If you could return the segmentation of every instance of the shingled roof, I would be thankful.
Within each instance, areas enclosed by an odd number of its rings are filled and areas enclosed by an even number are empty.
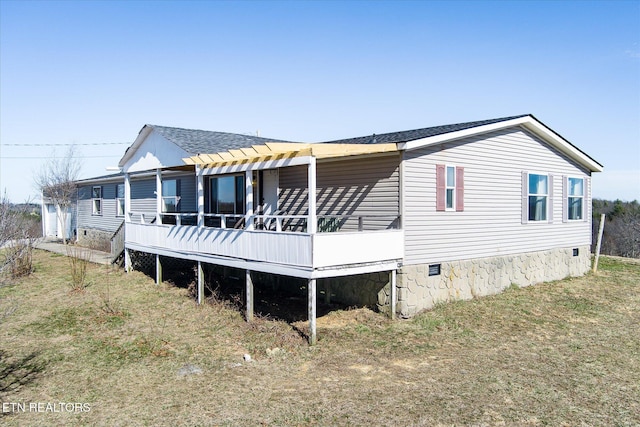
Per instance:
[[[372,135],[347,139],[328,141],[323,143],[348,144],[366,144],[389,143],[401,143],[458,131],[514,119],[527,116],[526,114],[524,115],[513,116],[487,120],[445,125],[412,130]]]
[[[163,136],[163,137],[177,145],[192,155],[196,155],[202,153],[212,153],[234,149],[249,147],[253,145],[263,145],[269,142],[289,142],[287,141],[279,140],[247,135],[209,131],[169,127],[154,125],[147,125]]]

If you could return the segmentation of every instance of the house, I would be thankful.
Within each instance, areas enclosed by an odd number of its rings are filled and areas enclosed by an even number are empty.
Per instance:
[[[591,173],[602,171],[603,166],[533,116],[523,115],[312,144],[288,142],[235,134],[145,125],[120,162],[123,178],[126,266],[130,268],[134,254],[151,254],[156,260],[157,278],[162,278],[162,256],[197,262],[199,301],[203,294],[203,264],[211,264],[245,271],[247,319],[252,318],[255,274],[295,277],[306,282],[309,302],[310,341],[314,343],[317,294],[354,301],[374,302],[393,316],[410,317],[436,303],[496,293],[515,283],[522,286],[584,274],[589,269],[591,236]]]
[[[77,242],[83,245],[108,252],[113,252],[114,257],[120,254],[124,248],[123,244],[112,246],[120,230],[123,239],[125,211],[124,192],[124,174],[116,173],[77,181],[77,196],[76,201],[77,214]]]
[[[63,208],[44,192],[41,192],[41,200],[42,236],[46,238],[62,239],[69,240],[75,237],[77,218],[76,214],[75,201],[69,206]]]

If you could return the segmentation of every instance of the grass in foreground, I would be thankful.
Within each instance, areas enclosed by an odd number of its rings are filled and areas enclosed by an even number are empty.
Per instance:
[[[311,348],[295,329],[306,329],[305,321],[294,325],[262,318],[248,325],[239,312],[223,305],[197,306],[183,289],[156,285],[141,273],[125,273],[93,264],[88,272],[89,286],[82,292],[70,292],[68,268],[65,257],[36,251],[34,275],[0,290],[0,305],[16,309],[0,322],[0,397],[3,403],[74,402],[91,404],[89,413],[0,413],[1,424],[10,425],[520,425],[640,425],[640,265],[602,256],[598,275],[510,290],[496,296],[444,305],[410,320],[393,322],[366,309],[336,311],[318,319],[319,345]],[[249,353],[254,361],[243,362],[244,353]]]

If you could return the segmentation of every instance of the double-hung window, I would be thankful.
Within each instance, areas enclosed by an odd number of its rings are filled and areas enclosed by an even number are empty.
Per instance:
[[[93,186],[91,194],[92,198],[92,215],[102,215],[102,186]]]
[[[436,211],[464,211],[464,168],[455,166],[443,165],[436,165]]]
[[[124,184],[117,184],[116,187],[116,215],[119,216],[124,216],[125,207]]]
[[[171,179],[167,180],[162,180],[162,213],[174,213],[179,212],[180,192],[180,181],[176,179]]]
[[[567,181],[567,208],[568,206],[567,215],[568,220],[583,220],[584,188],[584,178],[573,178],[569,177]]]
[[[446,202],[446,210],[453,210],[455,205],[455,196],[456,180],[455,167],[451,166],[446,166],[446,190],[445,194]]]
[[[528,221],[547,221],[549,190],[549,179],[548,175],[529,173],[528,176]]]

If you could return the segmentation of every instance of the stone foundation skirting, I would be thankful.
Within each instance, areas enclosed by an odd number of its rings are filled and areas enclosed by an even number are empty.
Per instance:
[[[527,286],[538,283],[563,279],[572,276],[581,276],[590,269],[590,246],[582,246],[575,248],[566,248],[507,256],[447,262],[440,263],[440,274],[429,276],[429,264],[413,265],[406,265],[398,270],[397,279],[398,296],[397,313],[402,317],[408,318],[425,309],[429,309],[438,303],[459,300],[465,300],[480,296],[496,294],[512,285]]]
[[[113,232],[87,228],[78,228],[78,243],[83,246],[102,251],[107,252],[111,252],[111,239]]]

